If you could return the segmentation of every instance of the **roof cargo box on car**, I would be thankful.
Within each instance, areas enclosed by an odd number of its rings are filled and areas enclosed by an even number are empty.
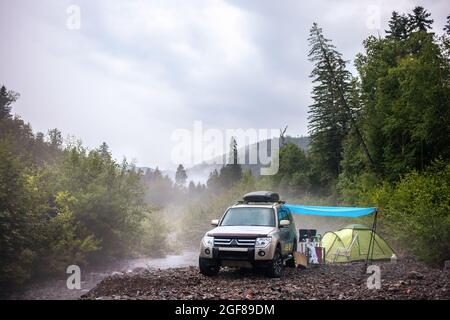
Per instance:
[[[278,202],[279,200],[279,194],[277,193],[266,191],[259,191],[255,192],[251,192],[244,195],[243,200],[246,202]]]

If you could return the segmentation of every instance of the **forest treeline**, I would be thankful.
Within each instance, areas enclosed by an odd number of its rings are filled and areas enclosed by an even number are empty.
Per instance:
[[[167,228],[157,211],[151,211],[145,200],[145,190],[141,172],[125,160],[119,164],[113,159],[106,143],[93,150],[88,150],[78,141],[64,141],[60,131],[54,129],[45,134],[39,132],[34,134],[30,125],[17,116],[12,116],[11,107],[19,95],[3,86],[0,90],[0,287],[5,288],[20,284],[31,278],[65,273],[67,267],[74,264],[80,266],[138,254],[152,255],[163,253]]]
[[[210,177],[207,188],[214,190],[209,199],[193,207],[186,217],[185,224],[197,225],[202,222],[206,225],[209,218],[218,218],[230,203],[240,199],[243,193],[257,189],[268,189],[280,192],[285,199],[315,205],[354,205],[379,207],[380,228],[393,243],[397,243],[402,249],[420,259],[437,265],[450,257],[450,15],[441,34],[433,33],[431,15],[421,6],[406,14],[393,12],[384,36],[371,36],[363,41],[364,51],[355,57],[356,76],[349,71],[349,64],[317,24],[313,24],[309,36],[310,51],[309,56],[312,63],[313,101],[309,111],[310,146],[306,152],[291,142],[283,145],[280,151],[280,170],[275,176],[255,178],[244,172],[241,179],[235,180],[232,189],[228,177],[216,171]],[[192,237],[199,236],[194,227]]]

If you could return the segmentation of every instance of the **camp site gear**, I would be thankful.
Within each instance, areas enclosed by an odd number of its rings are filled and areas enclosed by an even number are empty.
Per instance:
[[[362,225],[354,224],[355,225],[350,225],[338,231],[325,233],[322,238],[322,245],[325,249],[325,258],[326,262],[345,262],[365,260],[368,257],[369,249],[371,250],[370,255],[372,260],[389,260],[394,254],[393,249],[387,244],[385,240],[369,228]],[[373,242],[373,247],[370,246],[371,238]]]

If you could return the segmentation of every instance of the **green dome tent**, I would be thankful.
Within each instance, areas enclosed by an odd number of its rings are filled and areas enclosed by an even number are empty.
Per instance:
[[[344,262],[364,260],[368,257],[368,252],[372,235],[372,229],[362,225],[354,224],[334,232],[326,232],[323,236],[322,241],[322,245],[325,249],[325,258],[326,262]],[[391,247],[378,234],[374,233],[373,242],[373,251],[371,255],[372,260],[390,259],[394,253]]]

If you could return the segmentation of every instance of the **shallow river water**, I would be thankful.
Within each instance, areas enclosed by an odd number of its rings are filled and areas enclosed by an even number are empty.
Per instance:
[[[10,299],[45,300],[58,300],[77,299],[82,295],[90,290],[106,277],[117,272],[131,272],[131,270],[138,268],[143,268],[164,269],[191,266],[198,266],[198,252],[195,250],[186,250],[177,255],[168,255],[162,258],[142,258],[123,260],[108,266],[103,267],[100,269],[94,269],[84,272],[81,269],[81,290],[74,289],[72,290],[68,289],[66,283],[68,275],[63,278],[36,282],[23,288],[22,292],[14,294]]]

